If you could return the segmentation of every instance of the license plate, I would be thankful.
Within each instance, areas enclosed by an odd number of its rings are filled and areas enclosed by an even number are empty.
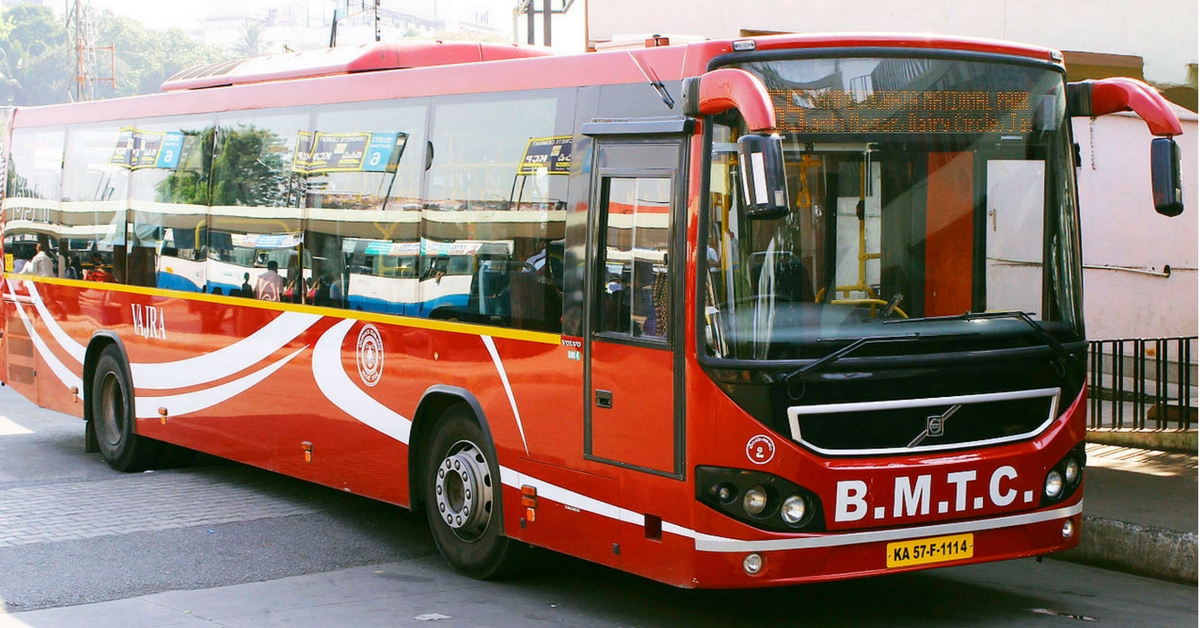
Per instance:
[[[887,544],[887,569],[952,561],[973,557],[974,541],[972,533],[956,535],[926,538]]]

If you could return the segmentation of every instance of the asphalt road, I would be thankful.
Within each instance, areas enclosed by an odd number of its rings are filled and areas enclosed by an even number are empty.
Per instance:
[[[7,388],[0,388],[0,627],[117,626],[128,628],[176,625],[215,626],[395,626],[435,620],[438,626],[863,626],[1068,626],[1095,622],[1111,626],[1172,627],[1197,625],[1197,589],[1063,562],[1027,560],[759,591],[681,591],[570,558],[537,551],[525,576],[505,582],[478,582],[450,573],[437,555],[422,518],[400,509],[203,456],[188,468],[140,474],[114,473],[94,454],[84,454],[81,420],[36,408]]]

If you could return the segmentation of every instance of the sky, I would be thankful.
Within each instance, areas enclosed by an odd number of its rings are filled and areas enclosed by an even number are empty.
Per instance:
[[[176,28],[187,29],[197,27],[208,14],[210,6],[230,5],[232,0],[89,0],[94,9],[108,9],[118,15],[133,18],[152,28]],[[458,4],[487,4],[492,11],[510,12],[519,0],[419,0],[382,0],[384,6],[408,6],[426,4],[437,6],[439,11],[452,11]],[[335,0],[289,0],[294,5],[308,4],[312,12],[332,12]],[[62,11],[75,0],[53,0],[59,4],[55,10]],[[260,0],[242,0],[231,3],[240,6],[260,4]],[[351,7],[362,4],[363,0],[350,0]],[[279,4],[278,0],[270,4]]]
[[[92,9],[102,10],[107,9],[118,15],[136,19],[149,27],[162,29],[175,28],[187,29],[196,27],[206,14],[207,0],[190,0],[186,2],[141,0],[91,0]],[[71,0],[66,0],[65,6],[69,6]]]

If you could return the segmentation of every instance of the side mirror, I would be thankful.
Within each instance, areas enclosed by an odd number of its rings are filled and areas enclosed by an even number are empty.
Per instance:
[[[738,153],[746,215],[749,219],[770,219],[782,217],[789,212],[787,184],[783,157],[782,138],[777,134],[768,135],[748,134],[738,138]]]
[[[1182,169],[1180,148],[1173,138],[1154,138],[1151,143],[1151,182],[1155,209],[1160,214],[1171,217],[1180,215],[1184,209],[1182,187]]]

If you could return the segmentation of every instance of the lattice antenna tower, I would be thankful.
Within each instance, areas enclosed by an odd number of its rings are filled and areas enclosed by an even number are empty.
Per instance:
[[[111,43],[106,46],[97,46],[93,13],[88,0],[73,0],[67,16],[66,27],[69,35],[73,37],[75,61],[75,97],[77,101],[93,100],[95,96],[95,83],[109,83],[115,87],[115,46]],[[109,64],[108,76],[101,76],[99,70],[99,52],[107,52]]]

